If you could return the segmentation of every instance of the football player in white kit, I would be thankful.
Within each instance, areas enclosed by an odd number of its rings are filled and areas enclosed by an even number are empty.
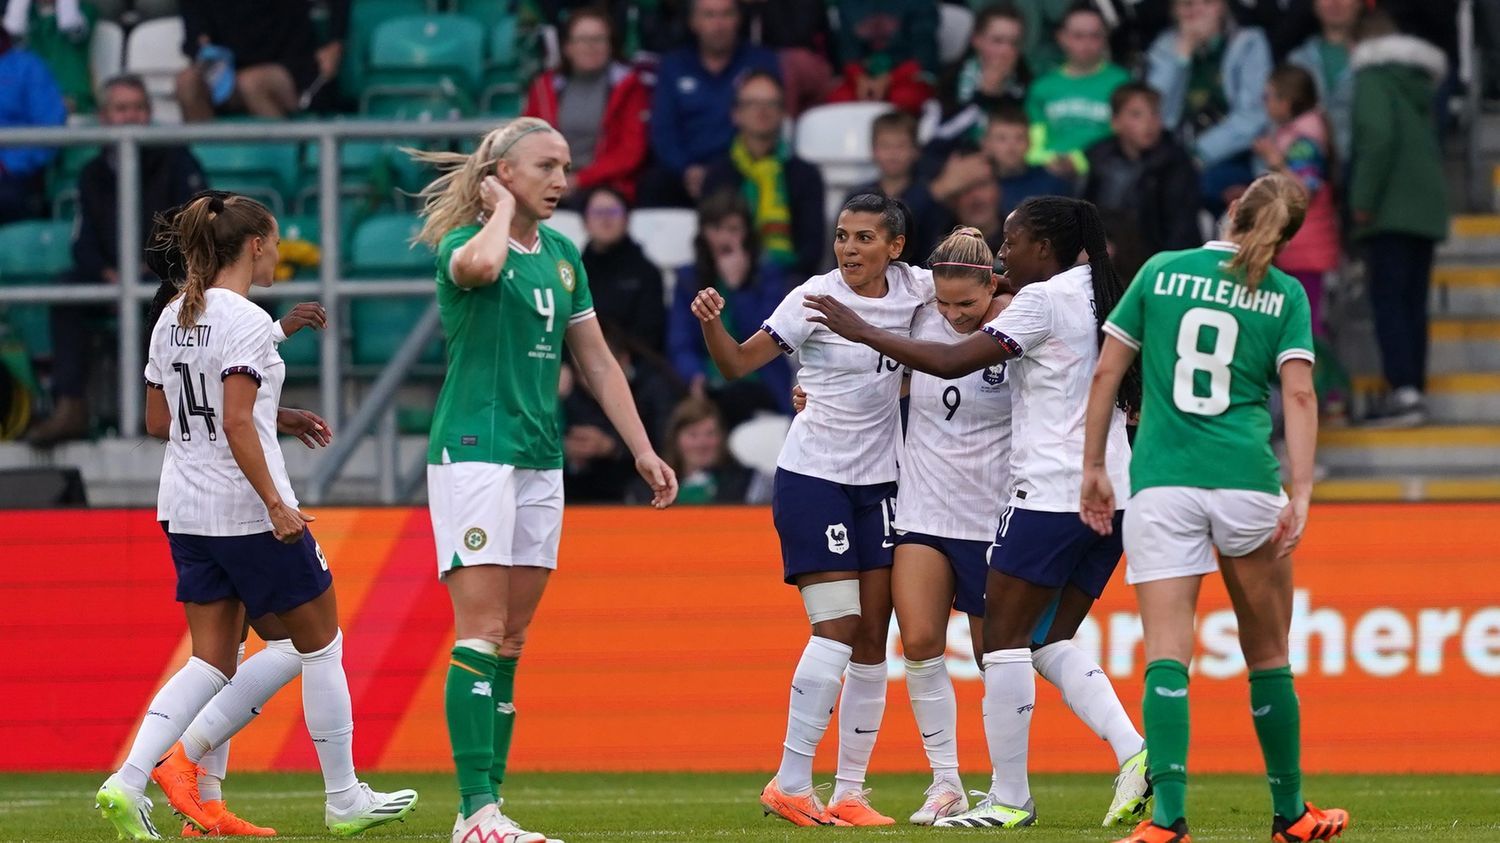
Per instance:
[[[148,432],[169,442],[162,472],[164,517],[194,654],[155,696],[123,766],[98,789],[97,806],[124,840],[159,840],[144,787],[155,764],[234,674],[246,617],[277,616],[301,661],[305,721],[316,746],[326,785],[325,823],[333,833],[346,836],[405,817],[416,806],[416,792],[376,793],[356,778],[352,758],[352,714],[331,574],[292,492],[276,435],[279,396],[286,368],[275,348],[271,317],[246,298],[251,285],[268,286],[274,279],[279,239],[276,222],[264,205],[242,196],[211,194],[194,199],[175,218],[170,230],[187,268],[182,295],[168,304],[153,329],[146,371]]]
[[[792,678],[787,732],[779,771],[760,795],[764,810],[799,825],[892,825],[895,821],[872,808],[863,782],[884,711],[887,680],[885,649],[891,611],[892,523],[900,432],[898,409],[903,378],[900,364],[806,320],[803,296],[817,293],[839,301],[885,331],[908,336],[915,312],[933,298],[931,273],[895,260],[904,248],[910,213],[897,200],[865,193],[847,201],[837,219],[833,246],[839,268],[795,287],[756,334],[738,343],[721,322],[724,300],[713,288],[701,291],[692,303],[712,359],[727,379],[744,377],[784,353],[800,355],[800,381],[810,395],[806,410],[795,417],[778,461],[771,506],[783,556],[785,582],[798,587],[811,623],[811,636]],[[812,785],[812,762],[836,704],[840,712],[840,745],[836,792],[826,809]]]
[[[1026,200],[1007,218],[1002,256],[1009,279],[1020,288],[1011,304],[982,330],[955,343],[923,341],[872,326],[841,302],[826,296],[808,296],[810,318],[841,335],[864,344],[916,370],[951,379],[1008,361],[1012,396],[1012,490],[990,552],[983,629],[986,736],[994,771],[990,789],[975,809],[936,821],[938,827],[1020,827],[1037,820],[1026,771],[1030,719],[1035,702],[1035,670],[1057,686],[1072,710],[1112,746],[1120,771],[1104,826],[1136,818],[1146,809],[1150,794],[1144,744],[1102,669],[1070,641],[1123,554],[1118,540],[1076,530],[1084,410],[1101,337],[1100,324],[1124,291],[1109,259],[1103,225],[1091,203],[1049,195]],[[1123,410],[1116,407],[1109,434],[1107,460],[1117,488],[1126,489],[1129,453]],[[1054,602],[1057,610],[1041,646],[1033,650],[1033,633]],[[1122,404],[1134,407],[1139,399],[1139,376],[1127,381]]]

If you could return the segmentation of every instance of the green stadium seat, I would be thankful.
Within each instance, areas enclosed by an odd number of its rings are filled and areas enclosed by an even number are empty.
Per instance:
[[[347,274],[352,278],[402,277],[429,278],[434,273],[434,255],[426,245],[410,243],[422,224],[417,216],[402,214],[380,214],[367,219],[356,230],[350,247]],[[431,295],[411,297],[356,299],[350,303],[351,349],[353,363],[358,366],[380,365],[389,361],[433,299]],[[419,361],[424,364],[440,364],[443,360],[442,342],[436,337],[423,351]]]
[[[523,108],[526,82],[539,67],[524,67],[523,57],[527,55],[542,55],[544,51],[537,33],[523,34],[519,29],[517,19],[512,15],[495,20],[488,28],[486,61],[480,99],[480,109],[483,114],[497,116],[518,116]]]
[[[71,223],[63,221],[27,220],[0,226],[0,285],[51,284],[58,276],[71,270]],[[37,304],[14,304],[0,307],[0,319],[4,320],[32,357],[47,357],[51,355],[50,306]]]
[[[244,194],[265,201],[277,215],[283,214],[286,206],[284,197],[294,192],[297,183],[299,150],[296,143],[202,143],[194,146],[193,152],[201,164],[210,187]]]
[[[442,86],[391,86],[371,85],[366,90],[361,103],[361,114],[366,117],[412,121],[428,121],[471,117],[476,111],[471,97],[462,90]]]
[[[320,358],[321,331],[304,328],[279,345],[278,352],[288,367],[308,369],[318,366]],[[274,310],[274,315],[278,319],[292,309],[296,303],[288,300],[278,304]],[[331,323],[325,330],[338,330]]]
[[[468,91],[480,84],[484,50],[484,27],[477,21],[463,15],[408,15],[386,20],[377,26],[372,37],[368,78],[364,94],[373,86],[397,85],[442,86],[444,90]]]
[[[382,22],[399,16],[422,15],[431,10],[426,0],[359,0],[350,3],[348,39],[339,75],[339,80],[343,91],[349,98],[357,100],[362,96],[370,60],[370,48],[374,31]]]

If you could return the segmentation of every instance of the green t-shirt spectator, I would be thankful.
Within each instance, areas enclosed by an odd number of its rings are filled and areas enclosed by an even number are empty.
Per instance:
[[[1026,108],[1031,125],[1031,146],[1026,160],[1032,165],[1046,165],[1059,156],[1068,155],[1079,174],[1087,171],[1087,162],[1083,152],[1089,145],[1112,135],[1110,98],[1116,88],[1130,80],[1129,72],[1107,60],[1092,72],[1084,75],[1073,75],[1066,66],[1059,67],[1037,80],[1031,88],[1026,101]]]

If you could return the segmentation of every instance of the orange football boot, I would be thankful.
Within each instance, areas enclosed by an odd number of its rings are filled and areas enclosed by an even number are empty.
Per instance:
[[[1180,819],[1171,827],[1161,827],[1148,818],[1136,826],[1129,836],[1120,839],[1115,843],[1191,843],[1192,839],[1188,832],[1185,820]]]
[[[1306,810],[1300,818],[1293,822],[1278,815],[1274,817],[1271,838],[1274,843],[1305,843],[1305,841],[1318,841],[1333,840],[1345,831],[1352,823],[1347,810],[1337,808],[1327,809],[1320,809],[1309,803],[1305,803]]]
[[[186,758],[182,743],[178,742],[156,765],[150,776],[162,790],[172,809],[201,831],[211,830],[218,818],[207,809],[200,797],[198,789],[198,776],[202,771],[200,767]]]
[[[897,824],[895,819],[884,815],[874,809],[869,800],[870,789],[863,789],[829,805],[826,812],[831,816],[853,826],[889,826]]]
[[[230,836],[271,837],[276,835],[276,829],[258,826],[234,814],[225,807],[223,800],[213,800],[203,803],[205,808],[216,813],[218,819],[216,825],[206,832],[202,832],[190,822],[185,822],[181,837],[226,837]]]
[[[815,790],[804,795],[794,795],[786,793],[780,788],[778,780],[774,777],[763,790],[760,798],[761,804],[767,816],[775,815],[798,826],[850,826],[850,822],[831,816],[820,800]]]

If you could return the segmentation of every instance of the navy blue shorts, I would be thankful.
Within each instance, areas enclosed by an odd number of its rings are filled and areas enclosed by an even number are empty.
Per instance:
[[[300,541],[293,544],[282,543],[270,532],[241,536],[202,536],[167,533],[177,576],[176,598],[179,602],[208,603],[228,598],[237,598],[244,604],[248,619],[288,611],[321,596],[333,584],[326,560],[310,529],[306,529]]]
[[[996,539],[990,553],[989,564],[997,571],[1042,587],[1059,588],[1070,584],[1097,599],[1101,594],[1123,554],[1122,535],[1123,511],[1115,511],[1113,535],[1102,537],[1081,521],[1078,513],[1037,511],[1008,507],[1002,515]]]
[[[954,608],[969,615],[983,616],[985,607],[985,592],[988,566],[986,560],[991,543],[982,541],[955,539],[914,532],[897,533],[895,545],[912,544],[929,547],[944,555],[948,560],[955,576],[955,589]]]
[[[777,468],[773,482],[772,513],[782,550],[785,582],[792,585],[800,575],[836,571],[862,572],[892,566],[894,506],[897,488],[895,483],[864,485],[846,485]]]

